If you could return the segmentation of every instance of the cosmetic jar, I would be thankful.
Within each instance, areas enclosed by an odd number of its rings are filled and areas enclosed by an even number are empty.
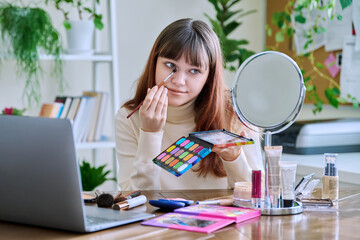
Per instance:
[[[234,202],[236,206],[247,207],[251,207],[251,202],[252,184],[249,182],[236,182],[234,187],[234,191],[233,195],[234,199]]]

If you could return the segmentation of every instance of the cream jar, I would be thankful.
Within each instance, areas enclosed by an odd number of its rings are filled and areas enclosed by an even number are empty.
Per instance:
[[[234,205],[244,207],[251,207],[251,202],[252,184],[249,182],[236,182],[234,186],[234,191],[233,195],[234,199]]]

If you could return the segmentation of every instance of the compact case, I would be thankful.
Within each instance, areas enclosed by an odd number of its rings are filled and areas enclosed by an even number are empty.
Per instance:
[[[189,137],[182,137],[172,144],[156,157],[153,160],[153,162],[178,177],[179,177],[202,159],[208,155],[213,147],[225,147],[241,145],[253,144],[254,140],[237,135],[226,130],[222,129],[223,130],[215,130],[189,133]]]

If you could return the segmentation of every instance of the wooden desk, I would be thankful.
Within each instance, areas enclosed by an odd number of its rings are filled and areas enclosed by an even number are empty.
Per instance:
[[[42,228],[23,225],[0,222],[0,239],[94,239],[98,240],[117,239],[334,239],[359,239],[360,233],[360,189],[342,189],[340,192],[340,199],[337,210],[331,211],[306,211],[301,214],[288,216],[262,216],[258,218],[244,222],[230,225],[211,234],[207,234],[153,227],[143,226],[138,222],[98,232],[87,234],[81,234]],[[231,195],[233,191],[227,190],[190,190],[186,191],[142,191],[150,199],[177,197],[195,200],[202,200],[224,196]],[[164,213],[147,204],[136,209],[159,215]]]

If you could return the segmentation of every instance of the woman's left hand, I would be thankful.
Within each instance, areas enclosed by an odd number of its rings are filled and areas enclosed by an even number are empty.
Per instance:
[[[212,148],[213,153],[214,152],[222,158],[223,160],[228,161],[233,161],[237,159],[240,155],[242,150],[242,146],[233,146],[231,147],[223,147],[225,148],[216,147]],[[245,131],[242,131],[240,135],[240,136],[247,137],[247,135]]]

